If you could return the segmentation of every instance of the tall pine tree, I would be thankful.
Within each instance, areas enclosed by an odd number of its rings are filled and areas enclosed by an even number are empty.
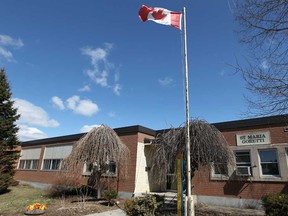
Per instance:
[[[14,101],[11,100],[11,95],[12,95],[9,84],[7,80],[5,70],[0,68],[0,194],[6,191],[7,189],[12,183],[13,177],[15,170],[15,162],[19,156],[19,151],[14,149],[19,145],[17,138],[17,134],[18,128],[16,125],[16,121],[21,116],[17,114],[17,109],[13,107]]]

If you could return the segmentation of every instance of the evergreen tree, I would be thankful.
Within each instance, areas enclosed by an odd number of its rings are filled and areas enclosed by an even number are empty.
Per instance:
[[[9,186],[11,185],[13,178],[15,166],[15,162],[19,156],[19,151],[15,150],[18,145],[18,142],[16,134],[18,130],[18,128],[15,123],[17,119],[21,116],[17,114],[17,109],[13,107],[14,101],[11,100],[11,95],[12,95],[9,84],[7,80],[5,70],[0,68],[0,194],[6,191]]]

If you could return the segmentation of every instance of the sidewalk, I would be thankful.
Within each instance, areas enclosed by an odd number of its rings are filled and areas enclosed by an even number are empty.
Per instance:
[[[96,213],[87,215],[85,216],[126,216],[126,214],[123,210],[119,209],[115,209],[117,210],[108,211],[100,213]]]

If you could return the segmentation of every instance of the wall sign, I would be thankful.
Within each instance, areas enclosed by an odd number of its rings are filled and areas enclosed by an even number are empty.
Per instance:
[[[268,131],[263,132],[259,131],[259,132],[248,133],[242,134],[237,134],[236,136],[237,146],[246,145],[250,145],[267,144],[271,144],[270,136],[270,132]]]

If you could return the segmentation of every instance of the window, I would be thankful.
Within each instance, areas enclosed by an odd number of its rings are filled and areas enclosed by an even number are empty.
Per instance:
[[[109,161],[108,168],[108,174],[112,175],[116,175],[116,169],[117,171],[116,166],[116,162],[114,161]]]
[[[29,170],[29,169],[33,170],[37,170],[38,168],[38,164],[39,160],[20,160],[18,167],[18,169],[24,169]]]
[[[99,170],[99,166],[98,168],[96,161],[95,163],[91,163],[85,162],[84,164],[83,171],[83,175],[89,175],[87,176],[91,175],[91,174],[93,171],[94,169],[94,171]]]
[[[68,157],[72,150],[72,145],[68,144],[70,145],[52,146],[50,146],[45,148],[45,152],[43,157],[42,170],[48,171],[46,170],[55,171],[62,169],[61,168],[61,163],[64,158]]]
[[[277,153],[276,149],[262,149],[264,150],[259,150],[260,163],[261,165],[262,175],[273,176],[279,176],[280,173],[279,172],[278,164]]]
[[[43,168],[41,169],[46,170],[59,170],[61,166],[61,163],[62,159],[44,159],[43,166]]]
[[[92,175],[90,174],[94,171],[98,171],[101,170],[99,166],[96,162],[92,163],[89,163],[85,162],[84,164],[83,171],[83,175]],[[108,175],[115,176],[117,173],[117,169],[116,162],[114,161],[110,161],[106,163],[105,168],[106,172],[102,174],[104,175]]]
[[[40,156],[41,148],[33,148],[29,149],[22,149],[20,155],[20,159],[18,165],[18,169],[25,170],[36,170],[38,169],[38,165]]]
[[[213,170],[214,171],[214,175],[223,175],[228,176],[228,167],[226,163],[214,163]]]
[[[216,163],[215,165],[214,163],[214,174],[219,175],[228,175],[228,169],[227,164],[220,163]]]
[[[252,170],[251,164],[251,160],[250,151],[237,151],[236,153],[235,151],[236,165],[236,169],[237,167],[242,168],[249,167],[250,171],[250,174],[253,175]]]

